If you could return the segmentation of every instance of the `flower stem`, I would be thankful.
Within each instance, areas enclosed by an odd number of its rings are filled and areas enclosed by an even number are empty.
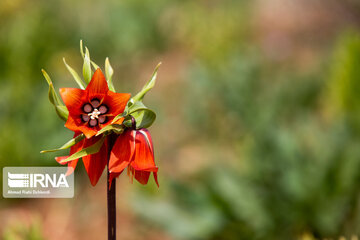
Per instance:
[[[109,188],[109,180],[110,174],[108,168],[107,171],[107,201],[108,221],[108,240],[116,240],[116,178],[113,179],[111,183],[111,188]],[[109,135],[108,138],[108,162],[110,158],[110,153],[117,137],[113,135]]]
[[[116,194],[115,183],[116,185],[116,180],[115,178],[113,179],[111,184],[111,188],[109,190],[109,173],[108,171],[107,191],[107,197],[108,217],[108,240],[116,240]]]

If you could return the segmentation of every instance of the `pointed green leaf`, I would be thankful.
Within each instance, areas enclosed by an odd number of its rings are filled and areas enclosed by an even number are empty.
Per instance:
[[[151,126],[155,120],[156,118],[156,113],[149,109],[140,109],[130,114],[135,118],[136,122],[136,128],[138,129],[143,128],[147,128]]]
[[[110,64],[108,56],[105,61],[105,73],[109,88],[109,90],[113,91],[114,93],[115,91],[115,89],[112,81],[113,69]]]
[[[57,95],[54,88],[52,81],[50,77],[44,69],[42,69],[43,76],[44,76],[49,86],[49,99],[52,104],[57,105],[61,104],[60,98]]]
[[[79,85],[81,89],[85,89],[85,85],[81,78],[80,77],[75,70],[68,65],[65,60],[65,58],[63,58],[63,61],[66,67],[73,77],[77,83]]]
[[[66,107],[65,107],[56,93],[52,82],[50,77],[43,68],[42,71],[42,72],[49,86],[49,94],[48,92],[50,102],[52,103],[59,117],[65,121],[67,120],[68,116],[68,111]]]
[[[82,56],[83,59],[85,56],[85,54],[83,48],[83,43],[81,39],[80,42],[80,52]],[[91,64],[95,70],[99,68],[99,66],[94,62],[90,60]],[[90,59],[90,55],[89,53],[89,57]]]
[[[52,84],[52,81],[50,77],[44,69],[41,69],[42,73],[48,84],[48,85]]]
[[[59,104],[60,100],[59,100],[54,88],[53,84],[51,83],[49,86],[48,96],[50,101],[53,105],[55,105]]]
[[[71,147],[73,146],[85,138],[85,135],[83,134],[78,135],[77,137],[73,138],[67,142],[62,146],[60,148],[48,150],[44,150],[39,153],[44,153],[53,152],[66,149]]]
[[[156,81],[157,75],[158,70],[161,64],[161,61],[155,68],[151,78],[150,79],[145,85],[139,93],[132,98],[135,102],[138,101],[142,100],[146,93],[154,87]]]
[[[128,101],[126,108],[127,109],[131,107],[135,102],[132,98]]]
[[[84,58],[83,71],[83,76],[86,83],[89,83],[91,79],[92,73],[91,68],[90,57],[88,49],[85,47],[86,50]]]
[[[67,121],[69,113],[67,108],[65,107],[67,106],[59,105],[54,105],[56,112],[58,115],[62,120]]]
[[[80,52],[82,56],[83,59],[85,55],[84,56],[83,46],[83,42],[84,41],[80,40]]]
[[[96,69],[100,68],[95,62],[91,61],[92,67],[93,65],[94,70],[98,70]]]
[[[124,131],[124,127],[122,125],[118,124],[110,124],[112,125],[108,125],[100,130],[98,132],[96,135],[97,136],[102,134],[106,132],[113,131],[118,134],[120,134]]]
[[[99,151],[103,144],[105,139],[105,137],[103,137],[94,144],[75,153],[70,156],[64,160],[59,163],[65,163],[79,158],[82,157],[99,152]]]

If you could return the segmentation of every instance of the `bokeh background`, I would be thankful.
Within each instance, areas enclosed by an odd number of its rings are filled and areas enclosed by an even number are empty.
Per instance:
[[[47,97],[48,87],[39,69],[45,68],[52,78],[56,88],[76,86],[62,62],[62,57],[80,73],[82,61],[79,51],[79,39],[83,40],[90,50],[92,60],[103,68],[105,57],[109,57],[115,71],[114,80],[116,88],[123,92],[136,93],[150,77],[153,69],[159,61],[163,61],[156,86],[145,98],[145,104],[158,112],[157,120],[151,128],[159,171],[160,189],[151,178],[147,186],[131,183],[126,175],[120,177],[117,186],[117,198],[118,240],[167,240],[308,239],[337,239],[342,236],[354,240],[360,232],[360,0],[119,0],[99,1],[0,0],[0,166],[57,166],[53,154],[41,155],[38,151],[59,146],[73,136],[57,117]],[[38,199],[26,200],[2,199],[0,203],[0,238],[6,240],[28,239],[33,240],[82,239],[93,240],[106,239],[106,185],[105,174],[96,187],[91,187],[83,166],[79,164],[75,174],[76,184],[74,199]]]

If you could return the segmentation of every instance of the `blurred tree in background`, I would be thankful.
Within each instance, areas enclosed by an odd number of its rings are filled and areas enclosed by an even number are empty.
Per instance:
[[[63,130],[62,124],[47,101],[47,86],[40,72],[41,67],[50,71],[56,88],[74,86],[70,76],[62,63],[62,56],[66,57],[68,63],[80,69],[81,63],[77,47],[81,38],[90,49],[93,59],[102,66],[101,61],[108,55],[115,69],[114,82],[124,92],[133,92],[148,78],[152,68],[162,59],[163,64],[154,94],[147,99],[159,114],[157,122],[152,128],[157,157],[160,168],[160,188],[136,186],[140,191],[133,191],[127,200],[144,225],[166,232],[174,239],[296,239],[307,234],[318,238],[360,235],[360,127],[360,38],[359,27],[360,5],[355,1],[300,1],[257,1],[235,0],[216,1],[162,0],[88,1],[2,0],[0,4],[0,124],[0,160],[3,166],[55,165],[52,156],[39,154],[40,149],[61,145],[72,133]]]

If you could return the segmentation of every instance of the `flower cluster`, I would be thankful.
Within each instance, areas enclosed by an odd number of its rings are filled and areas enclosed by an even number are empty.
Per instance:
[[[127,168],[127,172],[131,179],[135,178],[142,184],[147,184],[152,171],[156,183],[158,186],[157,174],[158,168],[155,164],[153,144],[150,134],[147,128],[154,122],[156,115],[142,103],[143,96],[155,85],[158,66],[155,70],[151,78],[139,93],[132,98],[129,93],[116,93],[112,81],[113,70],[107,58],[105,62],[105,69],[106,77],[97,65],[91,61],[88,50],[84,54],[81,42],[81,52],[84,59],[83,73],[84,82],[79,76],[64,60],[66,66],[81,88],[60,88],[60,94],[63,104],[55,91],[49,75],[43,70],[44,75],[49,85],[49,98],[59,116],[66,121],[65,126],[74,132],[74,138],[58,149],[41,151],[46,152],[56,151],[70,148],[70,154],[66,156],[55,157],[57,162],[68,165],[67,174],[71,174],[75,169],[81,157],[92,186],[96,185],[106,166],[108,166],[110,184],[113,179],[117,177]],[[93,74],[92,69],[96,70]]]

